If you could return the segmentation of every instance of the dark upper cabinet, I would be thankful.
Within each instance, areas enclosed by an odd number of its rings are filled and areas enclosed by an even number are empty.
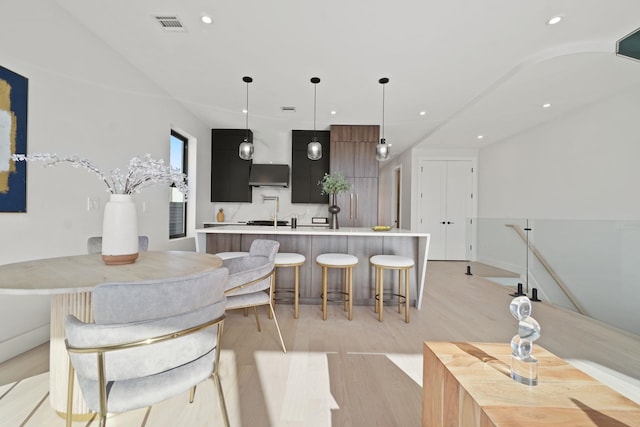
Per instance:
[[[292,130],[292,158],[291,181],[291,199],[292,203],[317,203],[328,204],[328,195],[321,195],[321,188],[317,183],[323,178],[324,174],[329,172],[330,146],[330,131],[316,131],[315,134],[322,146],[322,158],[319,160],[310,160],[307,156],[307,146],[314,135],[314,130]]]
[[[211,182],[211,202],[252,202],[252,189],[249,185],[249,175],[252,161],[242,160],[238,154],[239,145],[247,135],[247,131],[243,129],[212,129],[212,141]],[[252,142],[252,132],[249,130],[249,141]]]

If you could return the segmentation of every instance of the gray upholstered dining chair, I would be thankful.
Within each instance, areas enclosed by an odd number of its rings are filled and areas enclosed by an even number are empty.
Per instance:
[[[228,275],[226,267],[187,277],[145,281],[104,283],[97,286],[92,295],[92,306],[95,323],[84,323],[71,314],[65,320],[66,345],[70,357],[67,414],[72,412],[74,370],[87,407],[100,415],[100,426],[105,427],[107,413],[119,413],[152,405],[190,390],[190,403],[194,398],[196,385],[211,377],[216,385],[225,426],[230,426],[218,371],[221,338],[226,306],[224,291]],[[71,426],[71,416],[67,416],[67,426]]]
[[[87,250],[89,254],[100,254],[102,251],[102,236],[92,236],[87,239]],[[139,251],[147,251],[149,242],[148,236],[142,235],[138,237]]]
[[[256,239],[251,244],[248,256],[237,257],[223,260],[223,266],[229,270],[229,279],[226,286],[225,294],[227,298],[227,310],[253,307],[255,315],[258,331],[261,331],[257,309],[258,305],[269,305],[269,314],[273,317],[283,350],[286,354],[286,349],[272,303],[272,299],[275,276],[275,258],[279,248],[279,242],[271,240]]]

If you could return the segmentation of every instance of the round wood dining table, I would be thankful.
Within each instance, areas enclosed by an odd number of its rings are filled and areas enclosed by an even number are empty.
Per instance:
[[[67,315],[72,314],[82,321],[89,322],[93,321],[91,306],[91,293],[97,284],[109,282],[125,282],[183,277],[216,269],[222,265],[222,260],[215,255],[193,252],[166,251],[168,252],[141,252],[135,263],[123,265],[105,265],[100,254],[78,255],[43,259],[0,265],[0,295],[51,295],[50,382],[50,405],[61,415],[66,412],[68,368],[68,357],[65,346],[64,321]],[[74,393],[73,415],[90,413],[80,393]],[[79,391],[79,387],[75,386],[75,390]]]

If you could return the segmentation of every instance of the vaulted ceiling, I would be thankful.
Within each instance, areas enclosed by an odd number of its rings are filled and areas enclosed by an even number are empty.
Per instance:
[[[640,27],[640,2],[636,0],[396,0],[328,0],[312,2],[307,0],[56,0],[63,8],[212,128],[244,128],[245,120],[246,86],[241,77],[254,77],[249,89],[249,125],[258,139],[261,133],[313,128],[313,76],[322,78],[317,87],[317,129],[328,129],[329,124],[382,124],[382,86],[377,82],[382,76],[391,79],[385,88],[384,134],[395,155],[416,144],[427,147],[479,147],[503,140],[623,91],[640,91],[640,62],[616,56],[616,42]],[[164,31],[155,16],[176,16],[185,31]],[[556,15],[564,19],[553,26],[546,22]],[[214,20],[210,25],[201,21],[205,14]],[[295,111],[282,111],[282,107],[295,107]]]

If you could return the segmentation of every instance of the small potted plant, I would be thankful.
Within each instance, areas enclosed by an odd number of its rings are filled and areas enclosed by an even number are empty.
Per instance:
[[[344,176],[341,172],[335,172],[331,174],[325,173],[324,178],[317,184],[322,186],[322,194],[327,194],[331,196],[331,203],[328,209],[331,215],[330,224],[330,229],[337,229],[339,228],[337,215],[341,209],[337,206],[336,195],[347,192],[351,189],[352,185]]]

